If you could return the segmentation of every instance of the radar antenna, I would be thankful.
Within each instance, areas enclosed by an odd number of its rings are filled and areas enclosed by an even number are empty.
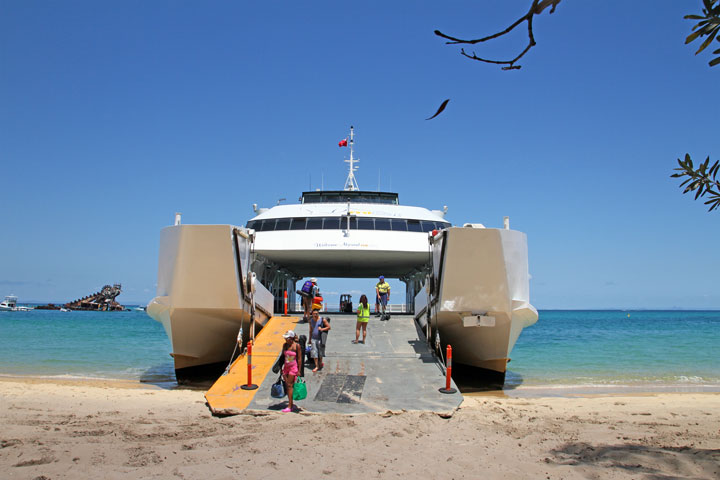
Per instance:
[[[360,160],[355,158],[354,157],[354,136],[353,125],[350,128],[350,133],[348,141],[348,145],[350,149],[350,156],[349,160],[343,160],[347,163],[349,163],[349,171],[348,176],[345,183],[344,190],[347,191],[358,191],[359,187],[355,177],[354,173],[359,168],[354,164]]]

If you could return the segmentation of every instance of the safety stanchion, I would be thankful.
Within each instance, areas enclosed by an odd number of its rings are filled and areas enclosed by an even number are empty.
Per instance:
[[[446,366],[446,383],[444,388],[440,388],[438,392],[449,394],[456,393],[456,389],[451,388],[452,357],[452,347],[448,343],[446,354],[447,352],[446,359],[447,357]]]
[[[284,316],[287,316],[287,307],[288,297],[287,290],[285,290],[284,293]]]
[[[253,390],[258,388],[258,385],[252,384],[252,342],[250,339],[247,346],[247,369],[248,367],[247,376],[247,384],[241,386],[241,389],[246,390]]]

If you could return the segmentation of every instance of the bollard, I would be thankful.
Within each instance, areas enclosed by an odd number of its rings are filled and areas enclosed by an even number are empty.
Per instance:
[[[287,305],[288,297],[287,290],[285,290],[284,293],[284,316],[287,316]]]
[[[246,390],[253,390],[258,388],[258,385],[252,384],[252,340],[249,340],[247,347],[247,366],[248,370],[247,375],[247,384],[241,386],[241,389]]]
[[[440,388],[438,392],[449,394],[456,393],[456,389],[451,388],[452,357],[452,347],[448,344],[446,352],[447,363],[446,366],[446,384],[444,388]]]

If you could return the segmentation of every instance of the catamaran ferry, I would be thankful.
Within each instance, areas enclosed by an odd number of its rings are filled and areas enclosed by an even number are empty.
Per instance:
[[[244,227],[228,225],[182,225],[178,214],[174,225],[161,230],[157,296],[148,304],[147,313],[162,323],[171,341],[178,381],[195,376],[198,370],[226,365],[237,342],[263,326],[275,312],[281,312],[286,294],[294,311],[296,283],[305,277],[371,278],[381,273],[387,278],[396,278],[405,283],[405,306],[438,349],[452,344],[455,363],[493,371],[503,379],[510,353],[522,329],[536,322],[537,310],[530,304],[526,234],[509,229],[507,218],[503,229],[486,228],[481,224],[468,223],[458,228],[445,219],[447,207],[437,210],[401,205],[397,193],[360,190],[355,176],[354,128],[339,145],[349,147],[349,173],[343,190],[304,191],[298,204],[260,208],[253,204],[255,215]]]

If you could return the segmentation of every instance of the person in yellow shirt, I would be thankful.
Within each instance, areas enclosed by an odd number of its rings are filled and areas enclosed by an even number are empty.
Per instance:
[[[386,313],[386,307],[390,297],[390,286],[385,280],[384,276],[379,276],[379,281],[376,285],[376,293],[379,298],[382,311],[382,315],[381,320],[387,320]]]
[[[357,312],[356,335],[356,339],[352,343],[356,344],[360,343],[364,344],[366,339],[367,333],[367,327],[369,320],[370,313],[370,309],[366,295],[362,294],[360,298]],[[363,333],[363,337],[362,341],[358,341],[361,328]]]

